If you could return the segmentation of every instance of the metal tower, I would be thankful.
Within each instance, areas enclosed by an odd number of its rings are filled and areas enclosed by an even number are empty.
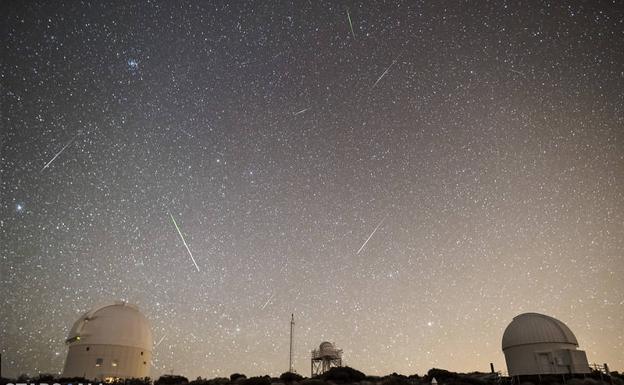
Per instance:
[[[293,353],[294,335],[293,335],[295,323],[294,318],[294,314],[291,314],[290,331],[290,340],[289,361],[289,372],[294,373],[293,362]]]

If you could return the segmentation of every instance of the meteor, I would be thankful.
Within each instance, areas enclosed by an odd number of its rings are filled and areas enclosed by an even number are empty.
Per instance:
[[[78,136],[76,135],[57,153],[56,154],[49,162],[44,165],[40,172],[42,172],[47,168],[48,168],[53,161],[75,140],[75,138]]]
[[[392,62],[385,70],[373,85],[371,88],[371,89],[375,88],[375,87],[384,76],[388,73],[392,66],[396,63],[400,56],[400,54],[397,58],[392,61]]]
[[[350,14],[348,9],[345,11],[347,12],[347,16],[351,31],[354,38],[355,40],[356,38],[353,27],[351,17],[350,19]]]
[[[161,339],[156,343],[155,347],[157,347],[162,343],[166,336],[166,335],[167,334],[163,335]]]
[[[311,107],[308,107],[293,114],[293,116],[296,116],[305,112],[311,109]]]
[[[200,271],[200,270],[188,246],[182,234],[180,229],[177,224],[172,214],[170,212],[170,216],[175,227],[190,257],[198,272]]]
[[[386,217],[384,215],[384,217],[375,228],[357,252],[356,255],[358,255],[363,249],[372,237],[384,222]]]
[[[268,300],[266,302],[262,307],[261,310],[264,310],[266,307],[270,302],[274,296],[274,293],[272,293]]]

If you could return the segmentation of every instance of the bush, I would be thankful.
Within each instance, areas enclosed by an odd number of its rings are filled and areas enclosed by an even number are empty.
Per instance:
[[[279,378],[282,382],[287,383],[297,382],[302,381],[304,377],[296,373],[290,372],[286,372],[281,374]]]
[[[132,378],[118,381],[119,384],[130,385],[152,385],[151,380],[148,376],[144,378]]]
[[[246,379],[247,377],[243,374],[238,373],[234,373],[230,375],[230,382],[235,382]]]
[[[208,382],[207,383],[207,385],[226,385],[230,383],[230,380],[226,378],[222,377],[217,377],[206,381]]]
[[[189,383],[188,379],[186,377],[178,375],[164,375],[154,382],[154,385],[185,385]]]
[[[407,377],[394,373],[390,375],[385,377],[380,381],[381,385],[411,385],[411,383],[408,379]]]
[[[300,385],[326,385],[328,384],[324,381],[320,379],[316,378],[311,378],[313,379],[305,379],[300,382]]]
[[[262,377],[251,377],[242,381],[242,385],[271,385],[271,378],[268,376],[264,376]]]
[[[363,373],[355,369],[348,367],[335,367],[332,368],[321,376],[325,381],[331,381],[336,383],[345,384],[350,383],[359,382],[365,379],[366,377]]]

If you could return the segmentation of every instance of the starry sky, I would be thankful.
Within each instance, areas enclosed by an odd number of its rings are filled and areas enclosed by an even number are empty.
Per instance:
[[[122,299],[138,305],[152,322],[155,344],[152,377],[172,372],[189,376],[278,375],[288,369],[289,314],[295,313],[295,369],[309,376],[309,351],[326,339],[343,349],[346,363],[369,374],[424,373],[433,366],[459,371],[506,369],[500,343],[505,326],[520,312],[535,311],[557,317],[573,329],[590,362],[609,363],[613,370],[624,370],[624,5],[622,1],[102,1],[2,1],[0,204],[1,299],[0,336],[3,376],[62,371],[68,330],[81,313],[104,301]]]

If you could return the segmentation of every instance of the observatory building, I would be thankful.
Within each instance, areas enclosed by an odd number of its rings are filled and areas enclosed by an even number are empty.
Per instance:
[[[328,371],[333,367],[338,367],[342,366],[342,350],[336,348],[334,344],[330,342],[322,342],[318,348],[311,351],[311,375],[312,377],[320,375]]]
[[[558,320],[548,316],[536,313],[524,313],[515,317],[504,332],[502,340],[502,349],[504,353],[509,376],[559,374],[574,374],[589,373],[590,370],[585,352],[577,349],[578,345],[577,339],[572,332],[565,324]]]
[[[151,362],[152,336],[149,322],[136,306],[123,302],[114,302],[94,309],[82,315],[74,324],[66,341],[69,348],[62,377],[83,377],[90,380],[108,381],[120,378],[142,378],[148,376]]]

